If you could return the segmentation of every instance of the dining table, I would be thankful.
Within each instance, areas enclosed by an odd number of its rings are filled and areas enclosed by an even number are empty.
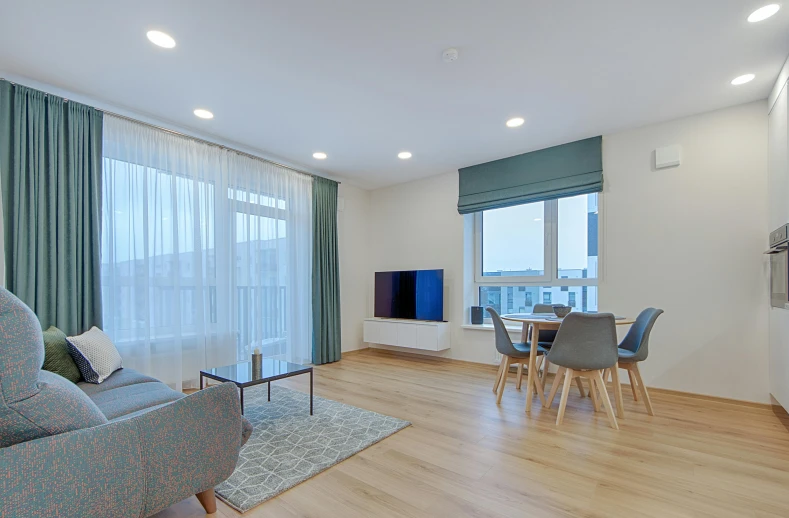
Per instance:
[[[539,338],[539,330],[558,330],[563,320],[551,313],[518,313],[514,314],[507,314],[500,316],[503,320],[522,323],[521,343],[529,343],[529,330],[531,326],[531,336]],[[527,373],[526,412],[530,414],[534,392],[536,391],[544,407],[546,402],[542,381],[536,372],[537,347],[531,347],[530,352]],[[616,398],[617,415],[622,417],[624,411],[621,390],[616,390]],[[636,320],[628,317],[615,316],[615,322],[616,326],[625,325],[632,325]],[[617,368],[612,368],[613,383],[619,385]]]

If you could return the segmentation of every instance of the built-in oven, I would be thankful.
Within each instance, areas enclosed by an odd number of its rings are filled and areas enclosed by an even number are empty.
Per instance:
[[[789,223],[770,233],[770,248],[766,253],[770,259],[770,289],[771,303],[772,307],[788,309],[789,300]]]

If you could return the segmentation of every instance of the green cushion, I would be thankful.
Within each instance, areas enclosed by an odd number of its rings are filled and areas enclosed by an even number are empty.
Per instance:
[[[42,369],[55,373],[75,383],[81,380],[81,374],[75,362],[69,354],[66,335],[60,330],[54,326],[50,326],[43,334],[45,350],[45,357]]]

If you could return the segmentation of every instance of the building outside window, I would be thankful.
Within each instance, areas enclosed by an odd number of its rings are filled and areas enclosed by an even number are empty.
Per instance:
[[[484,211],[475,215],[475,280],[480,306],[492,306],[501,314],[533,311],[535,301],[550,304],[566,304],[583,311],[597,311],[598,243],[598,196],[596,193]]]

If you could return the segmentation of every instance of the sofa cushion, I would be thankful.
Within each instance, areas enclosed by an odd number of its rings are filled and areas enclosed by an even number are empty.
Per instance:
[[[142,374],[132,369],[127,368],[123,368],[116,371],[101,384],[97,384],[85,382],[80,382],[76,385],[85,392],[90,397],[98,393],[117,388],[130,385],[149,382],[158,382],[158,379]]]
[[[43,332],[43,338],[45,350],[45,355],[42,369],[58,374],[71,382],[76,383],[80,381],[82,377],[78,367],[69,353],[67,338],[65,334],[55,326],[51,326]]]
[[[103,391],[92,395],[91,398],[107,419],[114,419],[128,414],[183,398],[185,394],[173,390],[163,383],[157,381],[133,384]]]

